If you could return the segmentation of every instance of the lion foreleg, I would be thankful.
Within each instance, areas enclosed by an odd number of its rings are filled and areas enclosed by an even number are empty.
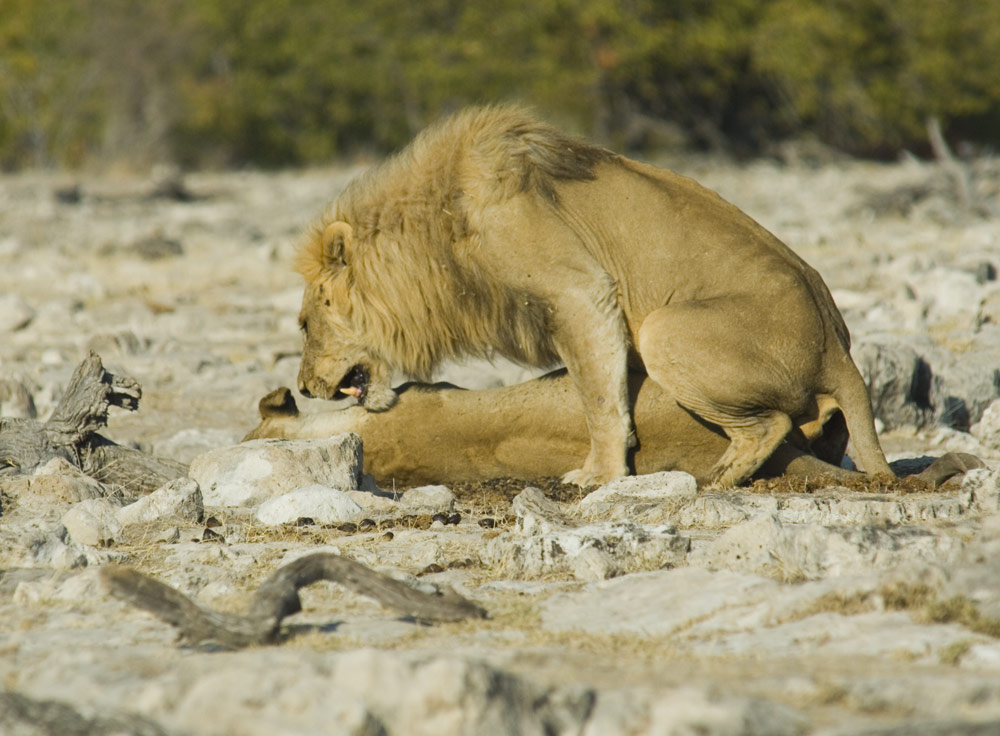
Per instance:
[[[628,473],[626,458],[627,447],[634,445],[635,435],[630,412],[627,385],[627,341],[624,315],[618,304],[614,284],[608,280],[595,292],[579,292],[562,295],[557,312],[556,347],[580,396],[590,437],[590,449],[583,466],[564,475],[564,482],[585,486],[600,485]]]

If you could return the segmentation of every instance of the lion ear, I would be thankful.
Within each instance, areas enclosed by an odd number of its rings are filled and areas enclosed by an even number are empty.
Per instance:
[[[299,252],[296,267],[309,283],[319,283],[334,278],[346,266],[352,243],[353,233],[351,226],[344,222],[337,221],[325,226],[322,230],[318,229],[313,230],[304,246]]]
[[[337,221],[327,226],[322,233],[322,244],[321,257],[324,268],[334,274],[340,271],[347,263],[347,252],[351,244],[353,233],[351,226],[347,222]]]

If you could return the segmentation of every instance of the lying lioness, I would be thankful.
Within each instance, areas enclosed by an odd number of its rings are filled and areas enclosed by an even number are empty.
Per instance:
[[[359,406],[301,415],[288,387],[273,391],[258,402],[262,422],[243,439],[303,439],[324,437],[343,432],[356,432],[363,440],[365,471],[384,484],[448,483],[506,477],[530,480],[560,476],[586,456],[590,443],[581,399],[564,370],[514,386],[471,391],[444,384],[408,384],[398,389],[398,403],[387,412],[370,412]],[[638,444],[630,459],[634,473],[679,470],[689,472],[704,482],[730,443],[722,429],[703,420],[678,405],[655,381],[634,372],[629,378],[629,394],[634,407]],[[863,475],[840,467],[848,437],[843,417],[833,402],[824,402],[795,420],[794,428],[758,471],[760,476],[825,474],[846,481]],[[970,456],[946,456],[921,475],[934,485],[981,463]]]

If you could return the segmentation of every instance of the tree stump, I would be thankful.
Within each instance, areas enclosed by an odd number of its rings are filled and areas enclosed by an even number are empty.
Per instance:
[[[176,478],[185,476],[188,468],[181,463],[154,457],[140,451],[118,445],[99,434],[97,430],[107,425],[107,414],[110,407],[115,406],[131,411],[137,410],[141,396],[141,385],[131,377],[113,375],[105,370],[100,357],[92,351],[87,358],[77,367],[63,396],[50,418],[45,422],[24,418],[0,418],[0,475],[28,474],[54,457],[64,458],[102,483],[120,486],[134,493],[148,493]]]

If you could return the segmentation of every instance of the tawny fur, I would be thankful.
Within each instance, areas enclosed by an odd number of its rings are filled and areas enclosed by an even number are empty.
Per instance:
[[[581,468],[566,474],[566,480],[586,485],[604,482],[627,472],[625,459],[632,428],[626,382],[627,364],[643,368],[678,404],[724,429],[731,442],[711,474],[720,485],[743,482],[767,459],[801,415],[825,396],[842,409],[868,471],[889,471],[875,434],[866,389],[850,357],[848,331],[819,275],[776,238],[736,208],[689,179],[626,159],[562,134],[517,108],[490,107],[468,110],[424,131],[402,152],[349,185],[311,232],[297,266],[307,281],[300,320],[306,334],[299,388],[308,394],[332,399],[338,390],[355,390],[372,410],[386,410],[396,401],[388,380],[393,369],[426,379],[443,359],[497,354],[538,367],[563,362],[581,399],[592,446]],[[344,387],[353,374],[360,385]]]

